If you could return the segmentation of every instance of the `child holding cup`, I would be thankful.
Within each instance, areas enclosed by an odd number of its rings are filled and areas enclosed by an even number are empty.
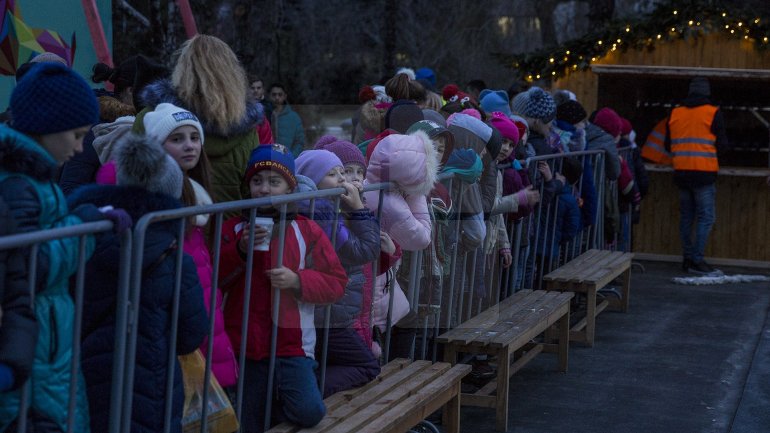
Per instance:
[[[279,246],[278,226],[281,216],[279,208],[268,205],[257,208],[257,216],[271,218],[275,225],[271,231],[240,215],[229,219],[222,226],[222,254],[220,260],[220,283],[228,295],[225,311],[225,327],[235,349],[240,350],[242,338],[246,344],[242,425],[243,431],[262,432],[264,426],[271,338],[273,289],[280,289],[280,304],[275,371],[276,392],[273,396],[273,423],[287,420],[304,427],[315,426],[325,416],[325,407],[316,380],[314,311],[316,304],[329,304],[342,297],[348,278],[325,232],[315,223],[300,215],[290,206],[285,216],[286,227],[281,266],[277,266]],[[269,145],[260,145],[252,151],[243,180],[248,187],[251,198],[262,198],[293,193],[297,186],[293,156]],[[247,335],[240,335],[245,297],[245,262],[249,249],[254,249]],[[254,244],[248,244],[250,230],[254,230]],[[263,252],[261,245],[269,238],[268,250]]]

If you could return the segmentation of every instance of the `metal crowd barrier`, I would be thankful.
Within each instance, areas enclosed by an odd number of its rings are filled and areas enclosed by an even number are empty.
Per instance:
[[[64,227],[17,234],[0,237],[0,250],[19,249],[27,254],[27,264],[28,287],[33,311],[35,306],[35,299],[38,275],[39,256],[46,253],[40,247],[51,242],[66,242],[71,243],[68,248],[72,250],[72,243],[77,242],[77,266],[72,271],[75,277],[74,286],[71,290],[75,307],[73,321],[73,337],[72,358],[70,364],[68,395],[67,433],[75,432],[76,398],[80,368],[79,362],[83,312],[83,295],[86,282],[85,269],[87,258],[86,247],[89,237],[112,230],[113,222],[101,221]],[[120,261],[120,272],[116,277],[118,281],[118,304],[116,308],[115,360],[112,370],[115,379],[112,384],[112,391],[116,396],[123,390],[122,373],[125,363],[123,353],[126,337],[125,331],[128,313],[128,275],[131,251],[131,238],[129,230],[121,234]],[[21,433],[27,431],[28,412],[31,404],[32,388],[31,379],[21,386],[19,413],[16,422],[16,431]],[[117,410],[118,400],[112,400],[112,411]]]
[[[529,158],[526,165],[530,180],[543,197],[547,196],[541,174],[537,169],[538,162],[547,162],[554,173],[561,171],[564,158],[575,158],[592,171],[592,176],[584,176],[574,188],[574,193],[580,197],[591,181],[596,192],[596,210],[592,220],[583,224],[575,237],[560,246],[555,261],[538,254],[542,235],[546,245],[557,229],[554,223],[559,203],[558,197],[547,203],[542,200],[531,214],[514,221],[504,215],[513,258],[512,265],[503,271],[496,249],[490,257],[484,256],[484,243],[471,250],[461,249],[463,221],[469,221],[462,211],[466,188],[471,187],[452,175],[441,175],[439,179],[448,189],[452,201],[444,237],[445,253],[437,299],[430,297],[424,302],[421,293],[422,281],[433,276],[423,260],[430,255],[430,250],[404,252],[404,263],[408,257],[407,283],[403,287],[412,311],[416,312],[418,324],[411,342],[410,357],[435,360],[441,355],[435,339],[439,334],[458,325],[523,288],[538,288],[543,275],[589,249],[604,246],[604,191],[614,186],[605,180],[603,151],[596,150]],[[212,376],[214,316],[218,283],[222,228],[225,214],[234,212],[249,213],[250,245],[254,239],[254,220],[258,207],[269,205],[280,209],[278,267],[282,265],[288,206],[303,200],[310,202],[311,216],[317,199],[330,199],[335,205],[333,245],[340,213],[339,202],[343,188],[331,189],[154,212],[136,221],[132,232],[127,230],[122,237],[119,300],[116,316],[115,352],[110,411],[109,433],[130,432],[142,282],[141,275],[145,243],[150,225],[172,220],[180,221],[175,259],[176,267],[170,351],[167,355],[168,369],[164,423],[166,432],[171,430],[175,353],[185,227],[189,217],[204,214],[213,215],[213,239],[211,253],[213,271],[211,292],[203,294],[210,298],[208,342],[204,383],[208,383]],[[37,245],[49,239],[78,236],[82,245],[88,235],[110,230],[111,223],[102,222],[67,228],[0,238],[0,249],[31,246],[30,270],[34,277]],[[249,249],[245,263],[244,307],[241,320],[241,341],[236,349],[239,374],[233,406],[239,421],[243,412],[244,383],[248,313],[252,291],[253,250]],[[270,427],[276,358],[278,319],[280,308],[279,289],[273,288],[273,316],[266,402],[265,427]],[[83,290],[88,277],[84,275],[85,256],[81,256],[75,287],[76,315],[76,346],[80,344]],[[324,388],[327,359],[330,306],[325,311],[323,337],[316,343],[321,345],[320,386]],[[393,292],[395,285],[391,283],[388,315],[381,362],[386,364],[391,351]],[[379,191],[378,221],[381,216],[384,193],[396,187],[390,182],[366,186],[365,191]],[[70,432],[74,418],[74,383],[70,390],[71,406],[69,416]],[[207,431],[207,405],[203,405],[200,432]],[[380,272],[378,259],[371,263],[373,281]],[[204,387],[203,401],[207,401],[208,387]],[[24,400],[29,401],[29,391],[27,386]],[[77,361],[79,354],[77,346],[73,352]],[[377,288],[372,280],[372,291]],[[78,366],[73,362],[73,372]]]

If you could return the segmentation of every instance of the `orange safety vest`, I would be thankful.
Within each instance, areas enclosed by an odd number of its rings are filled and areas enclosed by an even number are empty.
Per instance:
[[[641,150],[641,156],[650,161],[658,164],[671,165],[672,163],[672,155],[665,148],[665,143],[666,125],[667,119],[665,118],[658,122],[649,134]]]
[[[703,105],[695,107],[685,107],[681,106],[673,109],[669,118],[669,133],[673,166],[674,170],[684,170],[710,172],[718,172],[719,168],[716,145],[716,135],[712,133],[711,129],[714,117],[718,107],[711,105]]]

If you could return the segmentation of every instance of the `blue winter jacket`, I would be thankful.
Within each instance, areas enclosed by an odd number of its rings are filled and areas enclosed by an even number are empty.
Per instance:
[[[34,348],[34,358],[31,375],[31,397],[28,424],[37,431],[66,431],[70,384],[75,308],[69,293],[69,278],[76,272],[79,253],[79,239],[74,237],[44,242],[39,246],[34,307],[38,329],[37,336],[29,336],[25,343],[14,350],[25,352]],[[48,152],[31,138],[0,124],[0,198],[6,203],[20,233],[70,226],[103,219],[102,214],[92,205],[83,205],[69,212],[63,193],[54,181],[57,165]],[[17,420],[21,390],[16,390],[0,394],[0,432]],[[82,374],[78,373],[76,398],[75,431],[89,433],[89,417]],[[85,257],[90,257],[94,248],[94,236],[86,236]]]
[[[541,220],[541,226],[539,232],[537,249],[538,255],[550,257],[557,259],[559,252],[559,247],[567,242],[572,241],[579,231],[581,227],[581,212],[578,206],[577,201],[572,192],[572,185],[567,184],[562,187],[557,194],[558,204],[551,204],[550,217],[547,225],[545,216],[546,210],[542,209],[544,214]]]
[[[131,433],[163,432],[164,408],[168,356],[171,349],[175,355],[187,354],[196,350],[202,342],[208,330],[208,316],[203,303],[203,294],[192,258],[185,254],[183,258],[177,339],[175,348],[170,347],[172,310],[179,225],[178,220],[150,224],[145,239],[137,348],[135,368]],[[102,432],[108,429],[115,328],[115,312],[120,252],[119,237],[110,233],[98,241],[94,257],[87,263],[87,276],[85,290],[81,350],[81,360],[86,380],[93,432]],[[99,206],[111,205],[126,210],[135,222],[150,212],[180,207],[180,202],[170,197],[150,192],[139,187],[91,185],[76,190],[67,198],[72,206],[91,202]],[[179,363],[175,361],[174,368],[171,432],[180,432],[184,397],[182,374]]]

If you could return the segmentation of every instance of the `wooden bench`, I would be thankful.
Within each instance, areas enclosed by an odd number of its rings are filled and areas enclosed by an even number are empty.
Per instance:
[[[375,432],[398,433],[406,432],[443,406],[443,424],[445,432],[460,433],[460,380],[470,372],[472,366],[466,365],[451,366],[448,362],[432,363],[428,361],[412,361],[405,359],[396,359],[383,367],[379,376],[372,382],[362,387],[337,393],[325,399],[327,414],[317,426],[307,429],[302,429],[295,425],[284,423],[271,429],[268,433],[316,432],[341,433]]]
[[[509,378],[540,352],[558,353],[560,371],[566,372],[568,364],[569,332],[569,312],[572,293],[522,290],[453,329],[441,335],[437,341],[444,344],[444,360],[456,364],[458,353],[484,353],[497,356],[497,379],[490,382],[473,394],[462,393],[462,405],[496,408],[496,429],[505,432],[508,426]],[[558,326],[558,332],[548,334],[543,343],[536,343],[532,340],[555,324]],[[557,342],[552,344],[551,337],[555,337]]]
[[[587,306],[586,317],[574,325],[570,332],[570,340],[584,343],[589,347],[593,346],[595,334],[595,317],[608,307],[624,312],[628,310],[630,293],[631,269],[630,270],[633,253],[616,252],[592,249],[582,254],[563,266],[551,272],[543,277],[546,290],[570,291],[577,293],[585,293],[587,298]],[[623,275],[621,298],[605,298],[598,306],[596,302],[596,293],[605,286],[616,278]]]

